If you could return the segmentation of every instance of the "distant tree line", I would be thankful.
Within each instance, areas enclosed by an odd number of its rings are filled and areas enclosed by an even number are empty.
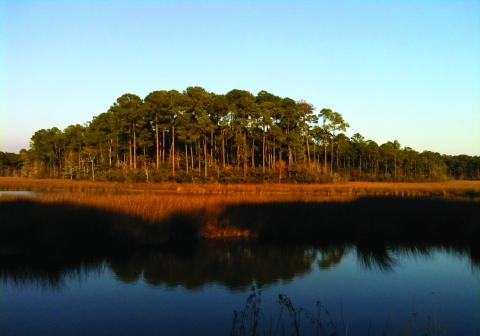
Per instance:
[[[344,180],[376,180],[413,181],[455,179],[480,179],[480,156],[450,156],[428,151],[418,152],[408,147],[402,148],[396,140],[379,145],[374,140],[367,140],[358,133],[349,138],[344,133],[349,126],[340,113],[324,108],[317,113],[310,103],[280,97],[262,90],[256,96],[247,91],[234,89],[226,94],[211,93],[200,87],[189,87],[185,91],[165,90],[151,92],[144,99],[129,93],[118,98],[109,109],[84,125],[76,124],[62,130],[55,128],[37,130],[31,138],[30,149],[18,153],[0,153],[0,174],[59,178],[128,181],[251,182],[322,182]]]
[[[22,154],[11,153],[9,152],[0,152],[0,176],[18,176],[22,174],[24,162]],[[22,153],[26,152],[22,150]]]

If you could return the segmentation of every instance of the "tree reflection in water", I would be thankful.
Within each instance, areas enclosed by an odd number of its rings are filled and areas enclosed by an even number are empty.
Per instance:
[[[180,286],[190,289],[197,289],[208,284],[218,284],[233,290],[246,290],[254,284],[269,285],[281,281],[289,281],[296,277],[311,272],[313,267],[317,267],[321,270],[328,270],[340,264],[345,256],[354,252],[362,268],[389,271],[397,265],[397,260],[404,256],[429,256],[433,250],[440,250],[447,253],[460,255],[469,259],[474,267],[480,267],[479,255],[476,248],[468,246],[415,244],[411,245],[365,245],[287,246],[226,241],[200,243],[187,247],[178,247],[174,250],[165,249],[159,250],[140,250],[135,253],[97,256],[79,256],[65,255],[56,257],[39,255],[9,256],[0,258],[0,278],[4,281],[12,282],[18,285],[27,284],[59,288],[67,278],[79,278],[92,271],[101,272],[105,266],[111,270],[119,281],[126,283],[134,283],[141,280],[152,286],[160,286],[173,287]]]

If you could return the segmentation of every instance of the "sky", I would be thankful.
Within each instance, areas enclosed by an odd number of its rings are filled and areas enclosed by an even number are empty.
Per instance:
[[[0,151],[16,151],[28,147],[31,135],[38,129],[56,127],[63,129],[70,124],[85,123],[109,108],[116,98],[127,92],[143,97],[152,91],[162,89],[184,90],[187,86],[201,86],[212,92],[225,93],[234,88],[248,90],[253,93],[266,90],[277,95],[310,102],[319,110],[325,106],[341,113],[350,125],[346,135],[358,133],[379,143],[397,139],[402,146],[451,154],[480,155],[480,1],[285,1],[114,1],[102,0],[38,1],[0,0]]]

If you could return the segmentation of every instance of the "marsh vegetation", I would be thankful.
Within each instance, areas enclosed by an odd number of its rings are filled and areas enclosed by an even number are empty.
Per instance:
[[[22,249],[42,250],[47,249],[57,250],[103,251],[158,247],[164,245],[191,243],[204,239],[223,238],[239,238],[267,242],[329,244],[334,243],[402,244],[416,242],[450,244],[472,244],[479,231],[480,202],[476,201],[478,184],[456,184],[410,185],[382,184],[378,185],[360,184],[345,185],[334,188],[326,186],[246,186],[187,188],[177,185],[154,186],[144,189],[114,184],[61,183],[49,185],[56,191],[28,198],[3,196],[0,202],[0,212],[4,220],[0,226],[2,251],[11,251]],[[42,183],[29,189],[42,190]],[[2,180],[7,185],[10,180]],[[58,191],[67,188],[68,192]]]

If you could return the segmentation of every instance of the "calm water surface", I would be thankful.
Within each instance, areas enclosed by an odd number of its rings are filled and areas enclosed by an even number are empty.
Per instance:
[[[21,197],[30,196],[34,196],[40,194],[37,192],[21,190],[19,191],[16,190],[14,191],[0,190],[0,197],[3,196],[23,196]]]
[[[200,245],[188,252],[179,253],[167,252],[146,253],[97,259],[52,259],[44,258],[2,261],[0,273],[0,335],[59,334],[84,335],[108,334],[225,335],[231,332],[234,311],[246,311],[246,299],[252,292],[253,285],[261,289],[260,318],[264,326],[271,320],[283,319],[288,328],[288,314],[280,315],[279,294],[287,294],[295,307],[315,313],[317,300],[327,309],[341,334],[358,335],[368,334],[377,335],[389,330],[399,335],[405,330],[413,330],[412,334],[422,334],[433,328],[455,335],[480,335],[480,269],[468,252],[442,248],[393,248],[373,253],[362,251],[354,247],[340,247],[324,249],[264,246],[225,243]],[[304,315],[301,329],[307,334],[313,333],[313,327]]]

